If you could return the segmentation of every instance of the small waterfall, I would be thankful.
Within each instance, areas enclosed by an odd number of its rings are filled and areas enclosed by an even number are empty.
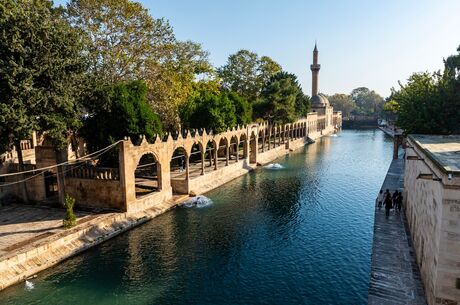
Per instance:
[[[205,196],[201,195],[190,198],[179,205],[186,208],[191,208],[195,207],[197,208],[201,208],[209,206],[213,204],[213,201],[209,198]]]

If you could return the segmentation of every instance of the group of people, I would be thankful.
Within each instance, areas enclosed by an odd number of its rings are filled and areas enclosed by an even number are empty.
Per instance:
[[[383,206],[385,207],[386,216],[389,216],[389,211],[393,208],[399,213],[401,210],[403,199],[403,197],[401,191],[395,190],[392,195],[389,190],[390,189],[386,189],[386,191],[380,190],[377,200],[377,204],[379,209]]]

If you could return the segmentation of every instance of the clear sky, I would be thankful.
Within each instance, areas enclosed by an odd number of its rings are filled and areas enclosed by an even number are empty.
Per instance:
[[[286,71],[296,73],[306,94],[311,94],[311,74],[309,67],[312,61],[312,55],[315,39],[318,41],[319,59],[321,66],[319,87],[321,92],[328,94],[341,93],[348,93],[356,87],[364,86],[374,90],[384,96],[390,94],[390,87],[398,87],[398,80],[405,81],[412,72],[433,71],[441,69],[443,65],[442,59],[454,53],[460,44],[460,0],[264,0],[141,0],[155,18],[163,17],[169,20],[178,39],[199,42],[210,54],[211,62],[216,66],[224,65],[229,55],[243,48],[274,58]],[[63,4],[66,0],[57,0],[56,4]]]

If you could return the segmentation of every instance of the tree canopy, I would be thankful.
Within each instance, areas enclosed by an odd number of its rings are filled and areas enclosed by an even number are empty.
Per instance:
[[[333,95],[328,97],[330,103],[334,108],[334,110],[338,111],[342,111],[343,116],[345,117],[349,117],[351,113],[355,110],[357,106],[355,102],[351,97],[350,95],[337,93]]]
[[[272,76],[276,74],[282,70],[280,65],[267,56],[263,56],[260,58],[256,53],[243,49],[234,54],[230,55],[226,64],[217,70],[222,81],[223,87],[230,91],[233,91],[253,102],[260,97],[263,89],[267,84]]]
[[[214,69],[208,61],[208,53],[202,49],[200,44],[189,41],[177,41],[169,22],[163,19],[154,19],[140,3],[128,0],[72,0],[67,6],[66,15],[71,24],[86,33],[89,38],[86,45],[86,51],[91,63],[91,73],[104,85],[113,85],[121,81],[144,80],[149,87],[148,98],[149,103],[160,116],[167,130],[177,129],[180,123],[178,109],[192,92],[193,84],[198,76],[215,77]]]
[[[295,75],[287,72],[281,72],[273,76],[272,76],[262,93],[262,100],[258,103],[254,105],[254,113],[257,118],[262,118],[273,122],[277,124],[289,123],[308,112],[310,101],[309,97],[304,95]]]
[[[382,97],[373,90],[371,90],[365,87],[360,87],[353,90],[350,95],[351,99],[355,102],[356,108],[352,111],[356,114],[361,115],[378,115],[382,111],[383,107],[384,101],[383,97]]]
[[[128,136],[134,141],[138,140],[141,135],[145,135],[147,140],[152,140],[156,134],[162,134],[162,125],[160,120],[148,104],[146,99],[147,95],[147,87],[145,83],[141,81],[132,81],[111,86],[107,86],[98,90],[94,97],[100,102],[91,111],[91,115],[84,120],[84,124],[81,130],[81,134],[87,142],[89,149],[92,151],[98,150],[111,144]]]
[[[61,148],[66,146],[68,133],[79,126],[80,109],[78,101],[83,88],[86,66],[86,61],[83,55],[83,36],[78,29],[72,28],[61,15],[59,10],[52,7],[52,2],[44,0],[7,0],[0,3],[0,131],[3,147],[7,146],[13,141],[29,138],[33,130],[44,131],[52,138],[56,147]]]

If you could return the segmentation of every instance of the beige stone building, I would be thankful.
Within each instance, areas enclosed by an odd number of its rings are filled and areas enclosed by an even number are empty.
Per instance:
[[[424,285],[428,303],[432,305],[437,304],[456,305],[460,304],[460,135],[450,136],[424,135],[408,135],[405,161],[405,180],[406,214],[419,267]]]

